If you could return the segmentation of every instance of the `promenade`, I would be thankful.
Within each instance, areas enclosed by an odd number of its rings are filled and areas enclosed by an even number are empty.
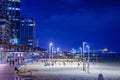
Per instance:
[[[9,66],[8,64],[0,64],[0,80],[14,80],[14,68]]]

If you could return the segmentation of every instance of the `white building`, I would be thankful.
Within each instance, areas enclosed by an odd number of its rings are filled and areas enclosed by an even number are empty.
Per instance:
[[[8,20],[4,19],[0,19],[0,42],[1,44],[5,42],[9,43],[11,36],[11,29],[10,31],[11,24]]]

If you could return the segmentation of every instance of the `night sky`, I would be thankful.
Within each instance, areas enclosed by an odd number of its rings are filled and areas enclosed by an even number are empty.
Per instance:
[[[49,42],[53,42],[56,47],[58,47],[68,49],[76,48],[77,50],[81,45],[82,47],[82,42],[85,41],[89,43],[92,49],[97,49],[106,48],[106,47],[114,51],[119,51],[120,53],[120,0],[22,0],[21,3],[21,9],[22,15],[24,15],[35,16],[36,20],[36,36],[39,41],[39,46],[44,48],[48,48],[48,46]]]

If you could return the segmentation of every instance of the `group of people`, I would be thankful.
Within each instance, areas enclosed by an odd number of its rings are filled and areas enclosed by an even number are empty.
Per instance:
[[[55,60],[51,61],[47,60],[42,60],[42,64],[43,63],[46,65],[44,66],[48,66],[52,65],[50,66],[59,65],[64,65],[65,66],[70,64],[73,65],[73,64],[76,65],[81,66],[79,65],[83,63],[81,61],[79,62],[74,63],[73,61],[59,61]]]
[[[11,66],[9,67],[14,67],[16,65],[20,65],[25,63],[25,62],[24,58],[17,58],[15,59],[7,59],[7,63]]]

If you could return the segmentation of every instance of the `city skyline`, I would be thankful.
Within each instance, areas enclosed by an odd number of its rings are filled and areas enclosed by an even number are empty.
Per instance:
[[[89,42],[93,49],[106,48],[110,49],[111,50],[119,51],[120,53],[120,46],[119,48],[120,40],[119,36],[120,32],[120,25],[119,21],[120,15],[120,9],[119,11],[120,5],[120,1],[116,0],[92,0],[91,1],[87,0],[86,1],[80,0],[82,1],[76,0],[51,0],[29,1],[28,0],[24,1],[22,0],[21,3],[21,10],[23,15],[29,14],[30,15],[35,16],[36,20],[36,36],[39,41],[39,46],[41,47],[48,48],[48,47],[49,42],[54,42],[56,46],[57,46],[68,49],[73,48],[78,48],[83,45],[81,45],[83,41],[85,41]]]
[[[34,16],[30,16],[32,17],[25,15],[27,16],[22,16],[21,12],[21,8],[20,5],[21,7],[20,3],[21,5],[21,0],[0,0],[0,20],[1,18],[0,23],[1,28],[0,31],[0,39],[1,47],[7,48],[7,49],[11,47],[11,46],[15,46],[16,45],[20,47],[21,46],[25,46],[29,48],[34,48],[35,46],[35,20]],[[6,47],[4,46],[5,44],[6,46]]]
[[[119,36],[120,32],[120,0],[0,0],[0,76],[0,80],[120,80],[120,46],[119,48],[120,40]]]

